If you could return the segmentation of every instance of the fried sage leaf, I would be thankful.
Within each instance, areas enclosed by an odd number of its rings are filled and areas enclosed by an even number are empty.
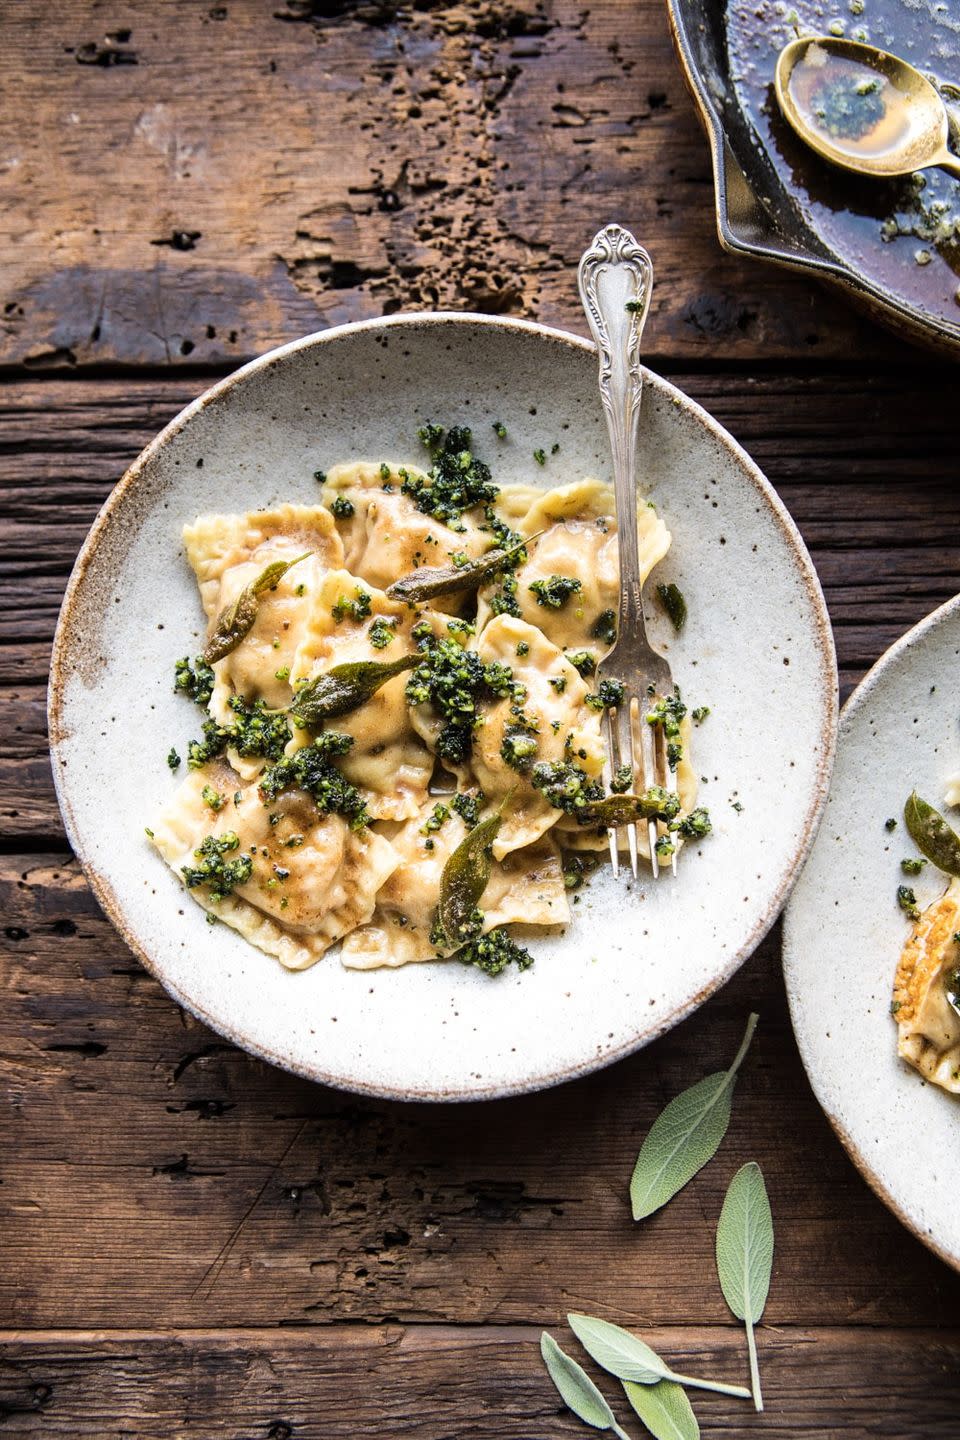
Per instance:
[[[904,818],[909,834],[924,856],[945,873],[954,876],[960,876],[960,837],[937,810],[913,792],[906,803],[904,810]]]
[[[219,614],[201,657],[204,663],[211,665],[224,658],[236,648],[251,629],[256,619],[260,595],[268,590],[274,589],[288,570],[308,556],[312,552],[306,552],[290,561],[275,561],[268,565],[251,583],[242,590],[233,604],[226,606]]]
[[[659,787],[652,787],[641,794],[615,794],[587,804],[577,811],[576,817],[579,824],[617,827],[643,819],[670,821],[679,813],[680,801],[678,796]]]
[[[474,826],[447,859],[441,876],[437,920],[448,947],[452,949],[474,937],[469,931],[475,912],[489,880],[492,866],[491,846],[500,830],[502,816],[499,810]]]
[[[521,540],[509,548],[495,548],[476,560],[460,566],[422,567],[402,577],[387,588],[386,593],[390,599],[412,603],[419,603],[439,596],[476,590],[483,583],[512,560],[515,555],[536,536],[531,536]]]
[[[372,697],[384,684],[397,675],[415,667],[423,658],[418,652],[389,662],[369,661],[346,662],[333,667],[298,690],[288,712],[302,724],[311,728],[317,728],[326,720],[344,715],[358,708]]]

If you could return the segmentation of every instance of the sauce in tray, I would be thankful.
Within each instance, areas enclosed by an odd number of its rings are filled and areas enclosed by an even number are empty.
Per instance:
[[[779,111],[772,84],[778,56],[784,45],[799,35],[840,35],[897,53],[935,81],[951,116],[951,148],[960,149],[960,89],[945,82],[947,76],[960,79],[960,11],[940,0],[850,0],[834,8],[815,0],[727,0],[725,21],[730,70],[739,102],[779,179],[811,228],[835,256],[895,297],[960,329],[960,180],[934,169],[898,180],[859,176],[818,157],[794,134]],[[908,140],[913,126],[912,103],[885,77],[859,63],[812,45],[791,75],[790,92],[797,107],[834,145],[852,155],[879,156]]]

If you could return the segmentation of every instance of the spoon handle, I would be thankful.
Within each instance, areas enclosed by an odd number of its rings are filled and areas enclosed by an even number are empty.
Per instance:
[[[636,449],[643,380],[640,358],[640,340],[649,305],[652,286],[652,266],[649,256],[629,231],[615,224],[601,229],[581,258],[578,274],[580,296],[600,358],[599,390],[607,421],[612,451],[620,562],[619,634],[632,633],[642,622],[642,612],[637,530]]]
[[[952,175],[960,177],[960,158],[955,155],[945,147],[938,155],[932,164]]]

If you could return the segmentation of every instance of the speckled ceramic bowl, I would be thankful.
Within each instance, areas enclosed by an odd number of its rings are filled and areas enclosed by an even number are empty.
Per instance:
[[[197,727],[197,712],[171,689],[171,663],[200,647],[201,610],[180,541],[181,525],[205,509],[234,510],[317,498],[314,470],[351,457],[420,459],[415,429],[426,419],[470,424],[501,482],[523,480],[548,485],[610,470],[591,344],[539,325],[464,315],[416,315],[332,329],[282,348],[243,368],[189,406],[137,459],[104,508],[77,562],[56,635],[49,707],[54,771],[68,833],[100,902],[134,951],[180,1003],[240,1046],[318,1081],[368,1093],[445,1100],[503,1095],[548,1086],[625,1056],[682,1019],[735,971],[773,922],[812,840],[826,794],[835,736],[835,663],[821,588],[796,529],[754,463],[710,417],[667,382],[650,374],[644,400],[639,474],[675,535],[662,575],[685,590],[690,617],[682,639],[674,641],[662,616],[653,625],[688,700],[713,710],[695,736],[695,761],[716,829],[709,841],[684,853],[677,880],[616,883],[604,869],[585,887],[568,931],[533,937],[534,969],[493,980],[453,963],[365,973],[344,971],[334,952],[308,972],[291,974],[222,925],[214,928],[149,848],[142,829],[175,783],[163,761],[172,742],[181,750]],[[561,446],[542,469],[532,461],[533,450]],[[491,423],[501,418],[509,440],[496,443]]]
[[[957,1144],[960,1100],[931,1085],[896,1055],[897,1029],[890,1012],[894,972],[910,926],[895,902],[902,858],[917,854],[902,821],[903,805],[913,788],[936,806],[942,803],[946,778],[960,769],[956,674],[960,655],[960,599],[956,597],[910,631],[885,654],[846,703],[842,716],[834,782],[818,839],[786,913],[784,959],[792,1019],[804,1064],[818,1099],[856,1165],[883,1200],[918,1237],[952,1266],[960,1270],[960,1151]],[[930,867],[911,883],[922,907],[945,889],[945,878]],[[898,828],[890,834],[884,828],[887,817],[898,818]]]

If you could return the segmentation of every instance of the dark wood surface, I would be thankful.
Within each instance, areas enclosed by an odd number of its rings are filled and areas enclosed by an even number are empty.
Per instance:
[[[64,839],[46,761],[44,686],[60,595],[86,528],[123,469],[161,425],[220,373],[271,344],[340,320],[437,305],[536,316],[582,330],[574,299],[574,262],[598,222],[617,214],[653,249],[659,284],[649,331],[651,361],[717,415],[765,469],[802,529],[827,592],[845,690],[913,622],[960,589],[957,372],[897,342],[808,281],[726,258],[714,239],[708,152],[676,68],[659,0],[579,6],[564,0],[483,0],[412,7],[394,0],[45,5],[26,0],[6,12],[0,58],[0,250],[5,289],[0,308],[0,880],[4,997],[0,1013],[0,1435],[23,1436],[335,1440],[357,1436],[532,1440],[588,1433],[562,1409],[539,1364],[538,1333],[576,1307],[634,1324],[682,1368],[742,1379],[745,1350],[713,1277],[713,1232],[727,1180],[748,1157],[764,1165],[778,1229],[774,1278],[760,1343],[768,1408],[763,1417],[718,1396],[696,1398],[704,1436],[957,1437],[960,1281],[886,1212],[850,1163],[813,1099],[790,1032],[776,931],[719,996],[657,1045],[606,1072],[543,1095],[468,1107],[407,1106],[355,1099],[293,1079],[236,1050],[179,1010],[140,968],[98,911]],[[762,1014],[722,1152],[694,1185],[642,1228],[629,1218],[627,1181],[640,1140],[665,1099],[730,1056],[750,1007]]]

